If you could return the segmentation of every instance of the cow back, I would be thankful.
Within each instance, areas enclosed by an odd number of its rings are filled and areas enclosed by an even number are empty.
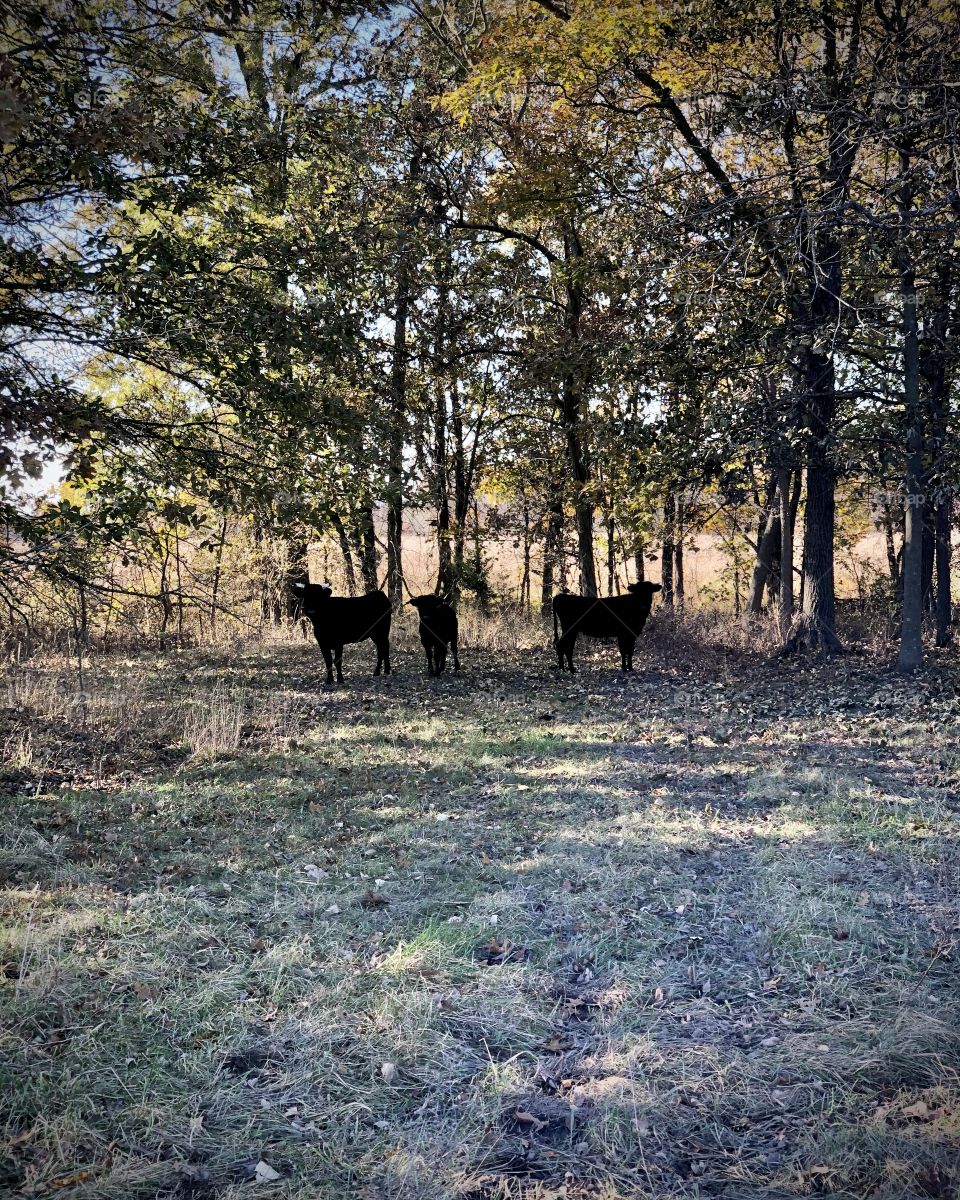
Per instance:
[[[357,642],[369,638],[386,638],[389,634],[391,619],[391,605],[386,595],[379,590],[357,597],[331,597],[319,607],[311,619],[318,642],[333,645]]]
[[[595,598],[563,593],[554,597],[553,604],[555,615],[564,634],[578,633],[597,638],[615,638],[623,636],[639,636],[651,611],[650,598],[629,594],[615,597]]]

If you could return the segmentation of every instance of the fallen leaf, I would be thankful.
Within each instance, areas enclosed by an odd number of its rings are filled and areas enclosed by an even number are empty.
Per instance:
[[[573,1043],[567,1040],[562,1039],[559,1035],[554,1035],[543,1046],[544,1051],[550,1053],[561,1053],[573,1048]]]
[[[481,952],[481,960],[488,966],[527,962],[530,956],[530,951],[525,947],[513,944],[508,938],[501,943],[493,937]]]
[[[523,1110],[517,1110],[515,1115],[517,1122],[531,1126],[536,1133],[545,1128],[547,1123],[528,1112]]]
[[[261,1160],[257,1162],[254,1173],[254,1178],[257,1183],[264,1183],[273,1182],[281,1178],[280,1174],[274,1168],[264,1161]]]
[[[381,894],[375,893],[368,888],[360,902],[363,908],[369,910],[373,910],[385,907],[389,904],[389,900]]]
[[[303,868],[304,872],[313,880],[319,882],[328,878],[328,872],[313,863],[308,863]]]
[[[385,1082],[389,1084],[395,1079],[397,1072],[396,1066],[391,1062],[384,1062],[381,1066],[381,1075]]]

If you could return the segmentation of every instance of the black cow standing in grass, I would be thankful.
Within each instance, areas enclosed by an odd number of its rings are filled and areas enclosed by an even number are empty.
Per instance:
[[[563,671],[565,658],[571,674],[575,669],[573,663],[573,652],[578,634],[601,639],[617,639],[620,651],[622,671],[633,670],[633,657],[636,641],[651,611],[653,594],[661,590],[661,584],[640,582],[629,585],[627,594],[615,597],[593,598],[562,592],[553,598],[554,642],[558,657],[559,668]]]
[[[427,657],[429,676],[439,676],[445,668],[448,646],[452,652],[455,670],[460,671],[458,652],[458,621],[456,613],[445,598],[431,594],[425,594],[410,598],[409,603],[419,611],[419,635]]]
[[[333,683],[333,667],[335,663],[338,682],[343,682],[342,664],[343,646],[370,638],[377,648],[377,662],[374,675],[391,673],[389,639],[391,619],[391,605],[386,595],[378,590],[359,597],[333,597],[331,586],[296,582],[292,587],[302,601],[304,613],[310,620],[327,668],[327,683]]]

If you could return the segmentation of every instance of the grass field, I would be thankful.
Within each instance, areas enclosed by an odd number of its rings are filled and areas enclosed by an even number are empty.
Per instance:
[[[371,680],[372,648],[348,650],[346,685],[328,690],[315,646],[262,644],[87,662],[82,696],[70,664],[52,659],[9,668],[4,681],[3,922],[0,1194],[72,1197],[473,1198],[758,1197],[955,1197],[960,1194],[960,847],[960,716],[955,659],[936,660],[926,676],[905,682],[865,656],[828,666],[782,665],[659,630],[655,619],[632,678],[619,676],[614,648],[600,649],[574,678],[551,672],[545,651],[466,653],[463,674],[429,681],[412,649],[398,654],[394,677]]]

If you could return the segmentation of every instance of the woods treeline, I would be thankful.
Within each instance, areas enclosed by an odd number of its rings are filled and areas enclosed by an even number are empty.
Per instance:
[[[0,105],[3,324],[0,405],[4,434],[0,592],[11,629],[65,621],[79,636],[121,621],[171,634],[196,618],[227,621],[241,601],[282,622],[319,538],[337,547],[347,591],[385,587],[394,605],[404,597],[404,534],[412,510],[429,515],[438,589],[489,601],[488,548],[506,536],[520,547],[519,601],[538,608],[562,585],[596,596],[655,571],[668,605],[684,597],[684,553],[706,532],[726,546],[744,610],[776,609],[784,649],[837,653],[835,559],[854,512],[883,531],[889,571],[874,590],[898,620],[901,668],[919,666],[925,637],[949,641],[951,553],[958,465],[954,433],[960,193],[958,4],[944,0],[811,0],[793,4],[619,0],[434,0],[389,4],[257,0],[60,3],[4,5]],[[60,470],[66,481],[38,501],[38,482]],[[242,567],[246,593],[224,585]]]

